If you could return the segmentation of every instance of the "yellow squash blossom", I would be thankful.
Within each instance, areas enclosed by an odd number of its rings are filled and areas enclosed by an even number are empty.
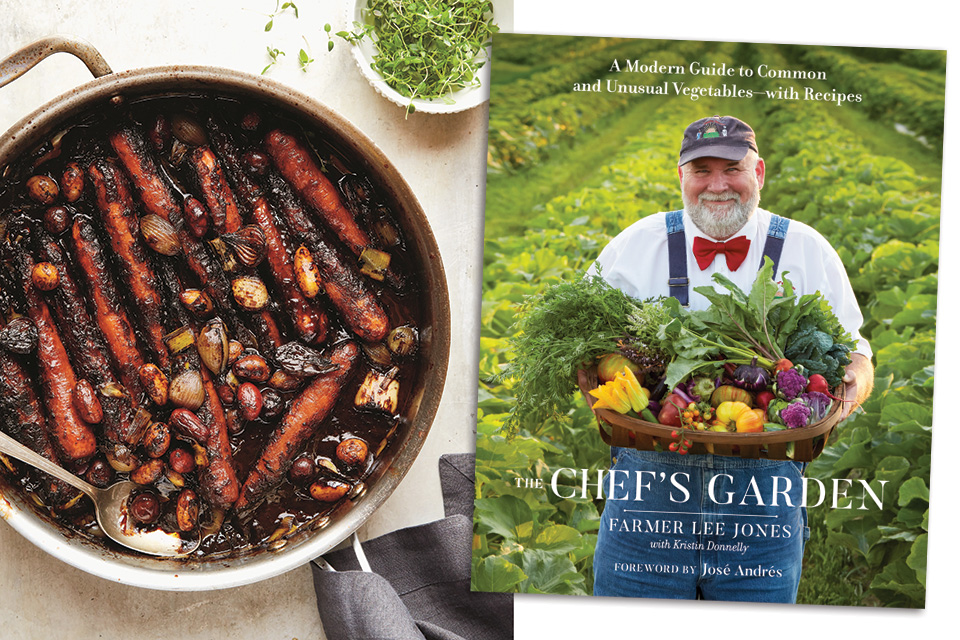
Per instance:
[[[633,372],[625,366],[621,371],[617,372],[614,378],[598,388],[589,392],[598,400],[594,405],[594,409],[607,408],[622,414],[628,413],[631,409],[638,413],[646,409],[649,403],[649,391],[642,387]]]
[[[617,372],[613,381],[618,383],[625,392],[630,402],[632,410],[639,415],[649,404],[649,391],[642,387],[635,375],[629,368],[624,367],[621,371]]]
[[[615,378],[614,379],[595,389],[590,390],[589,393],[597,399],[593,406],[594,409],[607,408],[622,414],[627,413],[631,408],[631,404],[626,392]]]

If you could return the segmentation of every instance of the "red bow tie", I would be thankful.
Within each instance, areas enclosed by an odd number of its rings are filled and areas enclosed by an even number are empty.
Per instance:
[[[724,253],[728,268],[734,271],[742,264],[746,257],[751,241],[745,236],[739,236],[725,242],[715,242],[703,237],[695,237],[693,243],[693,253],[701,270],[706,269],[713,261],[717,253]]]

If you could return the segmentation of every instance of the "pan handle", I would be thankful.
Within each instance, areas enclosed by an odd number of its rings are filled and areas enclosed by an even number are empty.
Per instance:
[[[10,83],[47,57],[58,52],[70,53],[81,60],[96,79],[113,72],[100,53],[90,44],[78,38],[57,35],[41,39],[21,49],[0,61],[0,87]]]

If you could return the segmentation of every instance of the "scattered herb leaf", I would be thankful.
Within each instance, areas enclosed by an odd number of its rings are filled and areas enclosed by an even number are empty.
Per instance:
[[[276,48],[272,48],[268,46],[267,49],[267,53],[270,61],[264,68],[261,72],[261,75],[266,73],[271,67],[279,61],[278,59],[280,55],[285,55],[285,53]]]
[[[327,50],[332,51],[334,47],[334,41],[331,34],[332,27],[330,23],[326,23],[324,26],[324,30],[327,36],[328,41],[327,44]]]
[[[265,24],[264,31],[268,32],[272,30],[275,18],[288,9],[292,9],[296,18],[299,18],[298,8],[296,6],[293,2],[285,2],[281,7],[279,0],[277,0],[274,11],[273,13],[267,15],[268,19],[267,23]]]
[[[302,71],[306,72],[308,67],[314,60],[305,50],[306,49],[301,48],[299,52],[298,61]]]

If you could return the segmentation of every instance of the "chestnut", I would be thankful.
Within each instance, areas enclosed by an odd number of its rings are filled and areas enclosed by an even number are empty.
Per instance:
[[[63,206],[52,206],[45,210],[43,218],[44,228],[49,232],[55,235],[59,235],[65,231],[71,222],[71,215],[69,210]]]
[[[187,532],[192,530],[196,527],[199,516],[199,499],[194,491],[190,489],[185,489],[179,494],[176,505],[176,519],[180,531]]]
[[[244,382],[237,388],[236,397],[241,417],[245,420],[250,421],[256,420],[259,416],[263,407],[263,403],[261,391],[253,384],[249,382]]]
[[[312,483],[309,490],[311,496],[316,500],[323,502],[336,502],[346,495],[350,489],[350,485],[346,483],[335,480],[327,480],[325,479]]]
[[[44,175],[35,175],[28,179],[26,185],[28,194],[30,198],[39,203],[48,205],[54,203],[58,197],[60,192],[57,182],[51,177]]]
[[[84,178],[83,171],[77,162],[70,162],[65,167],[61,180],[63,196],[68,202],[72,203],[79,199],[82,193],[84,185]]]
[[[176,472],[182,474],[192,472],[196,467],[195,457],[193,453],[182,448],[175,448],[169,452],[169,464],[171,469]]]
[[[150,459],[142,464],[130,473],[130,480],[141,485],[149,485],[154,483],[162,475],[164,468],[164,461],[161,459]]]
[[[56,267],[52,264],[48,262],[41,262],[34,265],[31,275],[32,281],[35,287],[42,291],[51,291],[59,285],[59,273]]]
[[[129,511],[132,518],[137,522],[143,524],[150,524],[156,521],[160,515],[160,502],[157,496],[151,492],[144,492],[135,496],[129,503]]]
[[[261,391],[261,396],[262,406],[260,414],[260,418],[268,421],[276,418],[282,414],[285,409],[286,405],[282,395],[275,390],[270,388],[266,388]]]
[[[159,458],[165,455],[171,443],[171,435],[169,427],[164,422],[153,422],[147,428],[141,440],[142,445],[147,455],[152,458]]]
[[[317,466],[310,457],[302,456],[296,459],[288,472],[291,480],[295,483],[300,484],[304,484],[312,482],[316,478],[317,472]]]
[[[337,446],[336,453],[337,458],[346,465],[355,466],[363,463],[366,459],[368,452],[368,447],[365,441],[358,438],[349,438],[344,440]]]
[[[111,482],[113,478],[113,470],[104,460],[97,458],[92,461],[84,476],[89,483],[100,488],[106,488]]]

